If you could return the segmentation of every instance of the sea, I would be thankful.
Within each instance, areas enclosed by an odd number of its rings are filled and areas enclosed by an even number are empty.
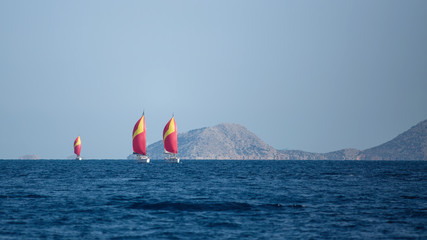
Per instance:
[[[246,160],[182,160],[181,164],[168,163],[162,160],[155,160],[148,164],[141,164],[131,160],[0,160],[0,239],[427,239],[427,161],[296,161]]]

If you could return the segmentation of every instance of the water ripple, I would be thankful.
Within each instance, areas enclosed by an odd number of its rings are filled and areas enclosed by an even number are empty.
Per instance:
[[[0,239],[304,239],[427,239],[427,231],[425,224],[427,220],[427,162],[324,161],[185,161],[181,165],[167,164],[162,161],[154,161],[148,165],[129,161],[0,161]]]

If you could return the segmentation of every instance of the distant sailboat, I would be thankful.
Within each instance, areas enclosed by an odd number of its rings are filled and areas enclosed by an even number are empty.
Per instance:
[[[81,140],[79,135],[74,142],[74,152],[76,155],[76,160],[82,160],[82,157],[80,156],[81,148]]]
[[[177,130],[177,129],[174,117],[172,117],[168,123],[166,125],[163,131],[163,133],[164,153],[168,155],[165,159],[169,162],[173,162],[177,163],[181,162],[177,155],[178,151]]]
[[[146,132],[145,119],[145,115],[143,112],[143,115],[136,123],[133,130],[133,152],[136,158],[139,162],[144,163],[149,163],[150,161],[149,157],[147,156],[146,149]]]

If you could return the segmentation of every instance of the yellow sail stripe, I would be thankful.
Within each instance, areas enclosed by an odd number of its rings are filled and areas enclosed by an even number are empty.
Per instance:
[[[165,134],[164,133],[164,137],[163,141],[165,140],[167,136],[174,132],[175,132],[175,121],[173,117],[170,122],[169,127]]]
[[[133,135],[133,139],[139,134],[143,132],[144,130],[144,116],[142,116],[137,129],[136,130]]]
[[[74,146],[75,147],[82,144],[81,143],[80,137],[78,137],[76,142]]]

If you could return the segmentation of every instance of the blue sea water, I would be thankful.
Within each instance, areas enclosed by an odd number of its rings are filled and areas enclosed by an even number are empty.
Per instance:
[[[0,239],[332,239],[427,239],[427,162],[423,161],[220,161],[184,160],[181,165],[158,161],[143,165],[131,160],[27,160],[0,160]]]

